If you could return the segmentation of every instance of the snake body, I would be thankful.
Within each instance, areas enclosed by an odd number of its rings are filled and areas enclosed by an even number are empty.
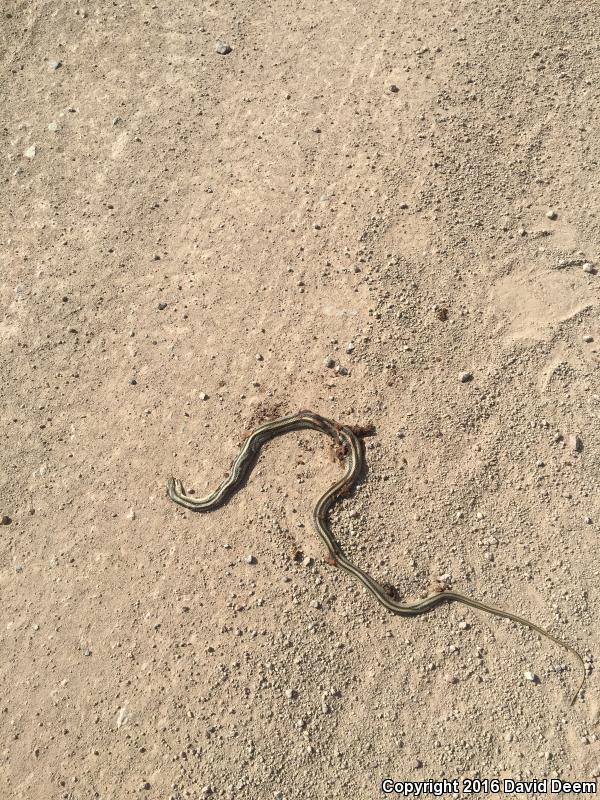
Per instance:
[[[566,642],[534,623],[520,616],[451,590],[443,590],[411,604],[404,604],[392,598],[384,588],[368,574],[348,559],[329,529],[328,513],[335,501],[343,495],[347,495],[356,483],[363,465],[363,449],[358,435],[351,427],[339,424],[311,411],[304,410],[292,415],[273,420],[260,426],[247,438],[228,475],[212,493],[203,498],[196,498],[186,493],[181,482],[171,477],[167,485],[167,494],[177,504],[192,511],[209,512],[226,503],[233,493],[244,484],[263,445],[271,439],[290,432],[306,429],[322,432],[333,440],[345,462],[345,474],[319,498],[314,508],[313,518],[316,529],[328,550],[330,563],[337,565],[359,580],[384,607],[394,614],[411,617],[425,613],[445,602],[457,602],[515,622],[535,631],[575,655],[582,667],[582,680],[572,700],[572,705],[582,689],[586,675],[584,662],[579,652]]]

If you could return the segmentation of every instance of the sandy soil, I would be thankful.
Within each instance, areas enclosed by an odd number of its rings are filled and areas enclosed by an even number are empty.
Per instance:
[[[598,677],[593,664],[599,652],[600,274],[598,88],[600,22],[592,3],[555,1],[484,4],[472,2],[200,3],[105,2],[78,9],[72,2],[7,0],[0,11],[2,140],[0,382],[3,448],[0,493],[1,797],[28,800],[108,798],[380,798],[381,781],[481,777],[590,779],[600,774]],[[221,510],[202,516],[181,510],[164,496],[171,473],[201,494],[214,488],[257,421],[307,407],[347,424],[374,422],[378,434],[366,441],[367,472],[356,492],[331,514],[336,536],[353,559],[411,600],[429,593],[439,575],[450,575],[454,589],[525,615],[580,649],[590,672],[583,696],[568,706],[580,674],[571,654],[517,625],[454,604],[413,620],[391,616],[347,574],[327,564],[310,519],[315,498],[341,473],[321,436],[291,435],[268,446],[246,488]]]

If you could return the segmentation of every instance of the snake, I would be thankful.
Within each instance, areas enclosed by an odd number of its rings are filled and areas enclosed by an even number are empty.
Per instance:
[[[329,528],[328,513],[336,501],[352,492],[364,466],[362,437],[375,432],[373,426],[357,427],[340,424],[307,409],[263,423],[252,432],[244,442],[227,476],[211,494],[201,498],[186,493],[181,481],[171,477],[167,484],[167,496],[180,506],[193,511],[210,512],[225,504],[236,491],[244,485],[264,444],[277,437],[294,431],[311,430],[326,434],[333,440],[337,457],[345,463],[344,475],[322,494],[314,506],[313,519],[316,530],[328,550],[328,564],[340,567],[355,578],[391,613],[405,617],[414,617],[428,612],[442,604],[456,602],[516,623],[534,631],[568,651],[578,659],[582,670],[582,679],[571,701],[573,706],[586,681],[585,663],[580,653],[571,645],[542,627],[521,616],[447,588],[442,588],[437,592],[410,604],[400,602],[366,572],[349,560]]]

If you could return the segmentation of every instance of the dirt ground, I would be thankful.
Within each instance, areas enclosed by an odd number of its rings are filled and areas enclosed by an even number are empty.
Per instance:
[[[0,11],[2,176],[0,323],[2,466],[0,477],[0,796],[9,800],[120,798],[381,798],[383,780],[485,778],[590,780],[600,775],[599,628],[600,321],[599,114],[600,23],[595,5],[579,0],[485,4],[456,0],[390,2],[101,2],[82,7],[59,0],[5,0]],[[330,523],[347,554],[380,581],[393,583],[407,602],[429,594],[440,576],[456,590],[525,616],[578,648],[588,664],[585,691],[569,706],[581,673],[572,654],[521,626],[454,603],[412,620],[391,615],[352,577],[328,564],[310,515],[316,499],[341,473],[323,437],[307,431],[268,444],[247,486],[220,510],[204,516],[185,511],[166,498],[165,482],[173,474],[201,496],[215,488],[256,423],[303,407],[348,424],[374,423],[378,434],[365,440],[368,468],[355,492],[336,506]]]

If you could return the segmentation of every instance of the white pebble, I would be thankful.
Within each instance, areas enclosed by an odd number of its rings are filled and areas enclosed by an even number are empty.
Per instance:
[[[537,682],[538,678],[537,677],[533,672],[529,671],[524,671],[524,676],[527,681],[533,682]]]
[[[203,401],[206,401],[208,398],[209,397],[207,393],[204,392],[200,392],[199,395],[199,399]]]
[[[248,554],[244,559],[247,564],[255,564],[256,562],[256,558],[253,554]]]
[[[551,209],[547,211],[546,216],[547,218],[551,220],[555,220],[557,217],[557,212]]]
[[[31,145],[30,147],[25,150],[23,154],[26,159],[32,160],[36,155],[36,147],[35,145]]]
[[[589,334],[587,334],[582,337],[584,342],[587,343],[592,343],[594,340],[593,336]]]
[[[582,268],[584,272],[588,273],[589,274],[593,274],[595,273],[595,269],[593,264],[589,262],[585,262],[587,263],[584,263]]]

